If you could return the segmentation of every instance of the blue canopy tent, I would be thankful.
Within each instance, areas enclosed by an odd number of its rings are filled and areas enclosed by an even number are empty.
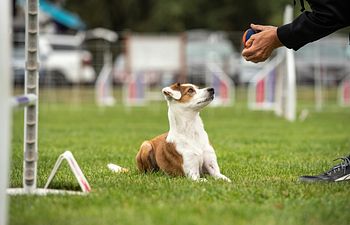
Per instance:
[[[60,24],[72,29],[80,30],[85,29],[85,25],[77,15],[72,14],[72,13],[65,10],[54,5],[55,4],[50,3],[45,0],[40,0],[40,9],[45,13],[49,15],[55,21]]]
[[[76,15],[68,11],[57,6],[56,5],[45,0],[40,0],[40,10],[44,13],[51,17],[53,21],[54,21],[58,24],[71,29],[77,30],[81,30],[85,29],[86,26],[84,22]],[[25,7],[25,0],[17,0],[17,4],[22,5],[20,6]]]

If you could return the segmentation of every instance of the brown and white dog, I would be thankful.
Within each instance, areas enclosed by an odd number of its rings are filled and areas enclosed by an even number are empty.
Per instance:
[[[154,138],[143,142],[136,157],[138,169],[142,172],[158,171],[159,169],[170,175],[180,176],[184,175],[193,180],[205,180],[200,176],[207,173],[217,179],[221,179],[230,182],[232,181],[220,172],[215,152],[209,141],[208,136],[204,128],[203,123],[199,115],[200,110],[209,104],[214,98],[214,88],[206,88],[200,89],[196,86],[191,84],[181,84],[177,83],[167,87],[163,88],[162,92],[166,99],[168,104],[168,116],[170,128],[169,132],[165,133]]]

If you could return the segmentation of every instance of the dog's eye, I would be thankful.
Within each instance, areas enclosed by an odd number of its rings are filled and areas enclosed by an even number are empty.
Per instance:
[[[188,93],[192,94],[194,91],[194,89],[193,88],[189,88],[188,91]]]

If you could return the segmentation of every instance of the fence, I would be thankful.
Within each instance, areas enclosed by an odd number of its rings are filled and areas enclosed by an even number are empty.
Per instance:
[[[107,77],[108,82],[97,92],[114,98],[106,98],[107,105],[120,104],[133,100],[135,104],[141,104],[145,98],[152,99],[162,99],[159,90],[175,80],[176,75],[168,72],[150,71],[142,71],[132,75],[127,71],[126,42],[127,33],[118,32],[119,40],[108,45],[104,40],[85,40],[79,48],[72,47],[75,52],[80,52],[81,58],[73,63],[80,67],[77,79],[67,82],[67,79],[61,79],[63,74],[69,74],[60,71],[66,71],[62,68],[53,67],[52,60],[62,50],[68,51],[65,47],[55,48],[49,55],[42,51],[40,56],[41,62],[39,83],[44,94],[44,99],[48,99],[47,103],[61,102],[66,95],[73,108],[78,107],[81,103],[90,102],[95,99],[97,95],[90,96],[91,86],[95,84],[97,77]],[[262,68],[261,64],[246,63],[240,56],[242,32],[211,32],[196,30],[186,32],[186,61],[184,70],[186,75],[186,81],[202,86],[216,84],[217,88],[221,93],[225,93],[226,86],[214,79],[210,80],[206,75],[210,72],[208,65],[218,61],[210,60],[210,52],[219,53],[218,67],[223,74],[237,85],[244,87],[254,75],[258,73]],[[296,91],[302,92],[310,87],[315,87],[315,108],[322,108],[321,105],[334,100],[333,87],[344,76],[343,72],[350,68],[344,53],[349,46],[347,46],[347,39],[340,34],[336,34],[327,38],[306,46],[295,53],[296,67],[296,77],[297,85],[304,87]],[[15,55],[23,49],[24,43],[20,35],[16,40]],[[14,69],[16,77],[24,77],[23,72],[24,68]],[[106,46],[112,54],[111,60],[104,60],[105,56]],[[59,57],[66,60],[63,64],[73,68],[67,61],[72,61],[68,57]],[[19,78],[15,82],[15,87],[23,87]],[[129,81],[131,85],[122,91],[123,84]],[[233,101],[235,97],[233,89],[229,98]],[[42,40],[50,36],[41,35]],[[320,54],[320,61],[314,56]],[[111,65],[106,69],[106,61]],[[99,76],[108,73],[112,76]],[[148,35],[165,35],[163,34],[145,34]],[[24,60],[18,62],[22,65]],[[93,76],[88,75],[93,71]]]

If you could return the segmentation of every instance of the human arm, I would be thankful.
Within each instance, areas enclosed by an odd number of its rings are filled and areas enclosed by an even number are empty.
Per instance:
[[[313,12],[305,12],[295,19],[292,23],[284,25],[278,28],[277,27],[256,25],[251,25],[252,28],[257,31],[261,30],[261,32],[252,36],[250,40],[248,40],[245,48],[242,52],[242,56],[248,61],[257,62],[265,61],[271,54],[274,49],[283,46],[297,50],[306,44],[312,42],[330,34],[337,30],[350,25],[350,0],[308,0]]]
[[[299,16],[291,23],[282,26],[277,29],[277,34],[280,40],[285,47],[297,50],[308,43],[315,41],[332,33],[340,29],[350,25],[350,1],[346,0],[308,0],[309,4],[312,10],[312,12],[306,11]]]

